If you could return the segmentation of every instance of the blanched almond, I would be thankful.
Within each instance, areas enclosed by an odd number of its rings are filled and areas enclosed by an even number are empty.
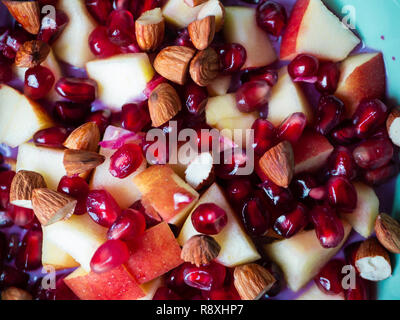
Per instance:
[[[204,152],[196,156],[190,163],[185,171],[185,178],[186,182],[196,190],[200,190],[205,187],[209,186],[214,182],[215,178],[214,168],[213,163],[213,159],[212,155],[208,152]]]
[[[19,170],[15,175],[12,181],[10,189],[10,202],[14,205],[27,208],[32,209],[32,202],[31,204],[32,194],[33,190],[37,188],[46,188],[46,183],[42,175],[38,173],[31,171]]]

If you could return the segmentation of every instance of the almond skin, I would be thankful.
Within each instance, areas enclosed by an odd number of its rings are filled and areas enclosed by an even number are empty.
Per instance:
[[[184,245],[181,252],[181,257],[185,262],[189,262],[199,267],[203,265],[207,265],[213,260],[217,257],[221,249],[220,245],[216,241],[215,239],[209,236],[205,235],[195,235],[188,240]]]
[[[10,287],[2,291],[1,296],[1,300],[7,300],[12,301],[12,300],[16,301],[29,300],[33,300],[32,295],[26,291],[22,289],[14,287]]]
[[[135,23],[135,31],[137,42],[139,46],[143,51],[148,52],[154,52],[161,44],[164,38],[165,32],[165,22],[161,12],[161,8],[157,8],[144,12]]]
[[[100,165],[105,161],[105,157],[95,152],[88,151],[84,150],[74,150],[70,149],[64,151],[64,155],[63,162],[66,172],[68,176],[78,175],[84,173],[93,169]]]
[[[28,41],[23,44],[19,49],[16,55],[15,59],[15,63],[17,67],[24,68],[31,68],[40,65],[47,57],[50,52],[50,46],[46,43],[40,40],[31,40],[33,41]]]
[[[21,24],[24,29],[30,33],[35,35],[39,33],[40,27],[40,11],[38,1],[19,1],[3,0],[2,2],[7,8],[12,16]]]
[[[159,52],[154,62],[154,67],[157,72],[158,73],[165,78],[175,83],[182,85],[186,83],[189,66],[191,60],[195,54],[195,50],[194,49],[182,46],[171,46],[165,48]]]
[[[184,0],[184,1],[188,6],[192,7],[192,8],[204,3],[208,1],[209,0]]]
[[[215,35],[216,26],[215,25],[215,16],[208,16],[200,20],[197,20],[189,24],[188,29],[189,34],[193,44],[197,50],[204,50],[209,47],[213,40]]]
[[[218,76],[220,68],[220,63],[218,55],[213,48],[208,48],[208,49],[198,52],[191,62],[190,67],[190,74],[193,81],[198,85],[202,87],[206,87]]]
[[[92,122],[88,122],[75,129],[67,138],[63,145],[68,149],[81,150],[85,150],[95,152],[98,150],[98,146],[100,141],[100,132],[98,127],[96,123]]]
[[[220,32],[223,27],[226,13],[224,6],[220,1],[216,0],[208,0],[201,9],[198,14],[197,19],[200,20],[208,16],[215,16],[215,18],[216,32]]]
[[[31,200],[33,190],[37,188],[46,188],[46,183],[42,175],[38,173],[31,171],[19,170],[15,175],[12,181],[10,189],[10,202],[15,205],[27,208],[32,208]]]
[[[389,215],[385,213],[380,213],[375,222],[375,229],[376,235],[379,241],[386,249],[392,253],[396,254],[400,254],[400,223]]]

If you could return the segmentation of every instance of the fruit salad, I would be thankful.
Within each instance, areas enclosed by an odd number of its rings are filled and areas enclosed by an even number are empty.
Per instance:
[[[389,255],[400,253],[400,223],[382,210],[383,197],[378,197],[376,186],[388,186],[389,193],[394,194],[392,184],[399,171],[397,154],[400,143],[400,111],[386,99],[386,73],[384,59],[378,48],[365,50],[354,28],[329,10],[322,0],[230,0],[55,0],[17,1],[3,0],[0,8],[0,291],[2,300],[247,300],[289,299],[310,300],[374,300],[375,284],[390,277],[394,268]]]

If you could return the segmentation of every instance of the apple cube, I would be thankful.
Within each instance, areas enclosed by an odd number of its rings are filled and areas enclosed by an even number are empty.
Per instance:
[[[326,138],[322,135],[316,132],[310,130],[306,130],[303,134],[298,142],[294,145],[295,171],[296,174],[304,172],[310,172],[315,171],[322,167],[326,162],[332,152],[333,152],[334,148]]]
[[[221,187],[214,183],[203,195],[200,199],[196,207],[203,203],[213,203],[225,210],[228,217],[228,223],[218,235],[213,236],[221,247],[220,253],[216,259],[217,262],[228,267],[232,267],[243,264],[253,262],[261,258],[252,241],[243,228],[241,223],[228,202]],[[199,234],[193,226],[190,214],[182,228],[178,240],[181,246],[193,236]]]
[[[226,12],[224,30],[225,40],[229,43],[237,43],[242,45],[246,49],[247,55],[247,59],[242,69],[251,68],[256,68],[266,66],[274,62],[278,58],[267,34],[263,30],[259,28],[256,22],[256,8],[240,7],[226,7]]]
[[[381,98],[384,96],[386,88],[386,71],[382,53],[364,53],[349,57],[341,63],[340,70],[340,77],[338,87],[335,95],[345,103],[347,114],[350,118],[354,113],[362,99],[369,99]]]
[[[220,76],[219,76],[210,83],[207,87],[208,92],[211,97],[219,96],[227,94],[230,87],[232,77],[229,75],[222,75]]]
[[[344,219],[362,236],[366,238],[370,237],[374,230],[375,221],[379,213],[379,200],[373,188],[364,184],[360,182],[353,182],[355,189],[356,187],[357,197],[357,206],[355,210],[351,213],[344,213],[340,216]]]
[[[185,172],[190,163],[193,161],[198,154],[198,151],[191,146],[189,146],[185,144],[184,144],[174,149],[170,150],[169,163],[168,165],[173,169],[176,174],[184,180],[185,180]]]
[[[92,272],[88,272],[81,268],[78,269],[69,275],[64,279],[64,283],[82,300],[136,300],[145,296],[145,294],[132,275],[127,270],[124,266],[120,266],[107,272],[99,274]]]
[[[115,112],[121,111],[122,106],[127,103],[137,100],[144,97],[143,92],[147,84],[154,76],[154,70],[146,53],[132,53],[128,54],[119,55],[104,59],[95,60],[87,63],[86,68],[89,77],[97,82],[98,88],[98,96],[101,101]]]
[[[143,291],[145,294],[145,296],[137,300],[152,300],[158,288],[162,286],[164,281],[163,277],[160,277],[146,283],[140,285],[140,287]]]
[[[124,179],[120,179],[112,176],[109,170],[110,164],[110,158],[116,150],[101,148],[100,149],[99,153],[106,158],[103,164],[99,166],[94,170],[90,184],[90,189],[106,189],[113,197],[121,208],[127,208],[130,206],[141,197],[140,192],[133,181],[133,177],[134,177],[145,170],[147,165],[145,158],[143,158],[143,162],[136,171]],[[115,140],[131,132],[127,130],[113,126],[108,126],[104,134],[103,141],[110,141]],[[129,139],[125,142],[129,143]]]
[[[327,294],[321,291],[315,283],[313,283],[310,288],[306,290],[303,294],[296,298],[296,300],[345,300],[344,294],[332,295]]]
[[[82,215],[74,215],[67,220],[57,222],[44,228],[48,238],[53,244],[70,255],[76,261],[80,264],[82,268],[88,272],[90,272],[90,262],[92,257],[95,252],[107,239],[106,237],[107,229],[101,226],[92,220],[88,214]]]
[[[347,222],[343,221],[345,236],[341,244],[335,248],[327,249],[323,248],[315,234],[315,230],[304,231],[289,239],[274,242],[264,246],[265,251],[268,257],[279,265],[284,273],[287,284],[291,290],[296,292],[309,282],[330,259],[338,252],[345,242],[352,228]]]
[[[198,15],[204,4],[199,5],[195,7],[191,7],[186,4],[184,0],[167,0],[167,1],[162,10],[162,13],[167,22],[168,23],[173,25],[178,28],[184,28],[188,26],[193,21],[197,20]]]
[[[171,224],[180,225],[186,218],[188,214],[195,204],[199,197],[198,193],[183,180],[167,165],[156,165],[148,168],[138,175],[133,178],[134,183],[135,183],[142,195],[142,203],[147,212],[156,213],[165,221]]]
[[[44,109],[37,103],[31,100],[16,90],[6,85],[0,85],[0,143],[4,143],[12,147],[16,147],[31,139],[36,132],[42,129],[50,127],[54,125],[53,122]]]
[[[288,25],[282,39],[280,57],[284,60],[293,60],[298,54],[305,53],[311,54],[322,60],[341,61],[345,59],[349,54],[360,42],[360,41],[324,4],[321,0],[298,0],[293,8]]]
[[[85,5],[85,2],[80,0],[60,0],[57,7],[66,13],[69,18],[69,22],[53,46],[56,56],[61,60],[68,63],[73,66],[80,68],[83,68],[87,62],[94,59],[95,57],[91,51],[89,46],[88,39],[92,31],[96,28],[97,24],[88,11]]]
[[[166,222],[163,222],[147,230],[142,237],[131,242],[130,245],[132,252],[131,256],[126,264],[127,269],[135,278],[139,284],[143,284],[157,278],[180,265],[183,261],[180,256],[181,254],[181,249],[172,231]]]
[[[269,100],[268,119],[273,125],[277,127],[287,118],[294,113],[301,112],[305,115],[309,124],[313,123],[313,111],[300,86],[298,83],[293,82],[287,70],[287,66],[279,70],[277,83],[271,90],[270,98]]]

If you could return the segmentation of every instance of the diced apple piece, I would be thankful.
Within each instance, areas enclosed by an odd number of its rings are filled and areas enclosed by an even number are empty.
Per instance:
[[[278,75],[278,83],[272,88],[269,102],[268,119],[274,126],[278,126],[287,118],[294,113],[301,112],[305,115],[309,124],[313,123],[313,111],[300,86],[298,83],[293,82],[287,70],[287,67],[280,69]]]
[[[315,283],[313,283],[310,288],[306,290],[303,294],[296,298],[296,300],[345,300],[344,294],[332,295],[327,294],[323,292],[319,289]]]
[[[226,199],[222,189],[215,182],[203,195],[200,199],[196,207],[203,203],[213,203],[222,208],[227,213],[228,223],[218,235],[213,236],[221,247],[220,253],[216,259],[216,261],[228,267],[232,267],[246,263],[249,263],[260,259],[260,256],[252,241],[243,228],[239,220]],[[194,228],[191,219],[191,214],[187,219],[181,230],[178,241],[182,247],[185,242],[193,236],[199,234]]]
[[[295,144],[294,148],[295,166],[295,173],[297,174],[303,172],[311,172],[316,171],[324,165],[332,152],[333,152],[334,148],[326,138],[322,135],[316,132],[310,130],[306,130],[301,137],[299,141]]]
[[[381,98],[384,96],[386,88],[386,71],[382,53],[364,53],[349,57],[341,63],[340,70],[340,77],[337,92],[334,94],[345,103],[347,114],[350,118],[353,115],[362,99],[370,99]]]
[[[277,58],[274,48],[272,46],[267,34],[263,30],[259,28],[256,22],[256,8],[240,7],[226,7],[226,12],[224,30],[225,40],[230,43],[239,43],[246,49],[247,55],[247,59],[242,69],[250,68],[254,68],[266,66],[274,62]]]
[[[133,177],[134,177],[145,170],[147,165],[145,158],[143,158],[143,162],[136,171],[124,179],[120,179],[112,176],[109,170],[110,164],[110,158],[116,150],[100,148],[100,154],[106,157],[104,163],[96,168],[93,174],[90,184],[90,189],[106,189],[113,197],[121,208],[127,208],[130,206],[141,197],[140,192],[133,181]],[[103,141],[110,141],[115,140],[127,134],[131,133],[130,131],[120,128],[112,126],[108,126],[104,134]],[[125,142],[129,143],[129,139]]]
[[[180,178],[185,179],[185,172],[187,168],[191,162],[198,154],[197,150],[196,150],[190,146],[188,146],[185,144],[183,145],[178,147],[176,151],[176,155],[175,156],[175,151],[173,148],[172,152],[169,157],[169,165]]]
[[[82,300],[136,300],[145,296],[145,294],[137,282],[127,270],[124,266],[120,266],[107,272],[99,274],[92,272],[88,273],[83,268],[79,268],[64,279],[65,284]]]
[[[33,171],[41,174],[44,178],[48,187],[48,188],[56,190],[61,179],[66,173],[63,162],[64,153],[62,149],[57,149],[41,147],[37,147],[32,143],[25,143],[19,147],[19,150],[17,158],[16,171],[23,170]]]
[[[106,237],[107,229],[101,226],[92,220],[88,214],[82,215],[74,215],[69,219],[64,221],[60,221],[45,227],[45,231],[49,240],[55,245],[67,253],[77,261],[81,266],[84,269],[88,272],[90,271],[90,261],[97,248],[104,243],[107,239]]]
[[[315,230],[311,230],[302,232],[289,239],[278,241],[264,246],[266,253],[272,261],[276,262],[281,268],[284,274],[289,288],[294,291],[297,291],[310,281],[329,260],[338,252],[345,242],[352,228],[347,222],[343,221],[345,236],[342,242],[336,248],[326,249],[322,247],[315,233]]]
[[[42,129],[50,127],[54,125],[53,122],[44,109],[37,103],[31,100],[16,90],[6,85],[0,85],[0,143],[4,143],[12,147],[16,147],[31,139],[36,132]]]
[[[141,285],[140,286],[140,287],[143,291],[145,294],[145,296],[137,300],[152,300],[158,288],[161,287],[164,281],[163,277],[160,277],[148,282]]]
[[[167,22],[178,28],[184,28],[188,26],[192,22],[196,20],[199,13],[204,4],[199,5],[195,7],[191,7],[186,4],[184,0],[167,0],[167,1],[162,10],[163,15]]]
[[[115,112],[120,111],[123,105],[143,97],[143,92],[147,84],[154,77],[154,70],[146,53],[132,53],[128,54],[120,55],[104,59],[95,60],[86,64],[86,69],[90,78],[97,81],[98,89],[98,96],[101,101]]]
[[[198,193],[183,180],[167,165],[156,165],[148,168],[132,179],[142,194],[142,203],[146,210],[150,212],[156,212],[165,221],[171,224],[181,225],[195,204],[199,197]]]
[[[215,16],[216,33],[217,32],[218,32],[223,28],[225,17],[225,9],[222,3],[218,0],[208,0],[210,1],[206,1],[204,5],[200,11],[197,17],[198,20],[204,19],[205,17],[210,16]]]
[[[375,221],[379,213],[379,200],[375,192],[371,187],[359,182],[353,182],[355,189],[356,187],[357,197],[357,206],[355,210],[351,213],[343,213],[341,217],[350,223],[355,230],[362,236],[366,238],[370,237],[374,230]]]
[[[209,95],[213,97],[218,96],[225,95],[227,94],[230,87],[232,77],[228,75],[222,75],[220,76],[219,76],[210,83],[207,87],[207,88]]]
[[[313,55],[322,60],[341,61],[345,59],[349,54],[360,42],[360,41],[324,4],[321,0],[298,0],[293,8],[288,25],[282,39],[280,57],[284,60],[291,60],[301,53],[308,53]]]
[[[180,256],[181,254],[181,249],[172,231],[166,222],[163,222],[147,230],[143,236],[139,239],[135,239],[130,245],[132,252],[131,256],[126,264],[127,269],[135,278],[139,284],[143,284],[157,278],[180,265],[183,261]]]

